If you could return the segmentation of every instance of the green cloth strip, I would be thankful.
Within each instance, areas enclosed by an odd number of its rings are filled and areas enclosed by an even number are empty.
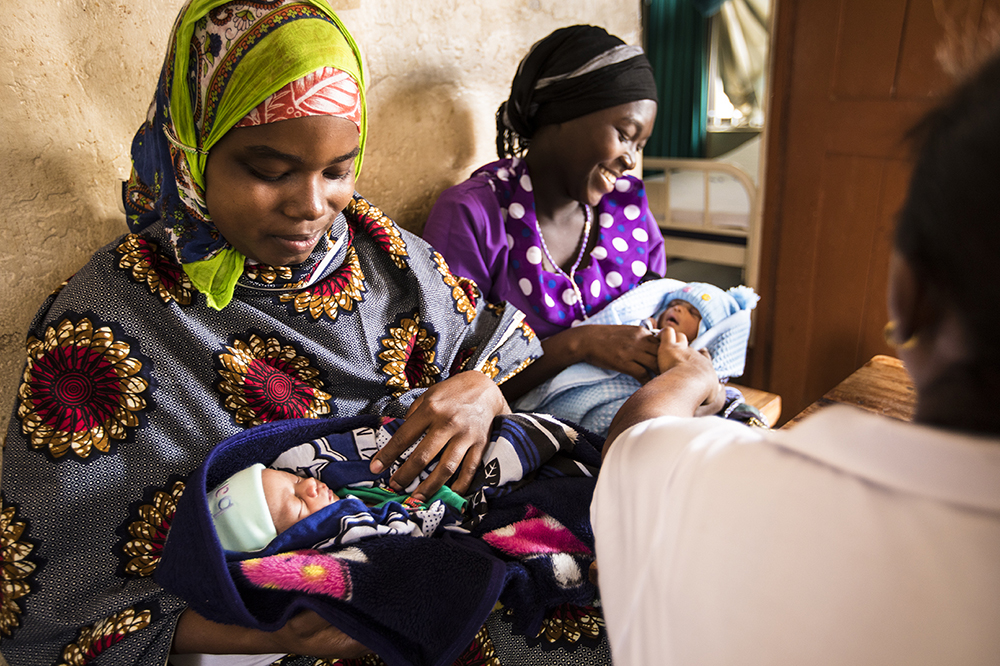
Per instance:
[[[411,496],[407,494],[398,494],[384,488],[364,487],[345,487],[336,491],[337,495],[341,497],[348,495],[353,496],[363,501],[366,505],[378,508],[388,502],[393,501],[403,504]],[[447,486],[442,486],[436,493],[422,503],[420,507],[426,507],[439,499],[446,504],[463,512],[467,501]]]

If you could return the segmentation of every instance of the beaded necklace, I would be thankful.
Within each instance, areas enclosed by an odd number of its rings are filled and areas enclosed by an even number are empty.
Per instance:
[[[535,225],[542,249],[549,263],[554,267],[554,271],[559,273],[568,279],[575,295],[575,302],[566,304],[578,309],[583,320],[588,318],[584,307],[583,298],[575,279],[575,273],[581,262],[589,242],[589,238],[591,230],[593,213],[589,205],[581,203],[584,214],[584,227],[582,241],[577,255],[567,274],[554,260],[548,249],[536,216]]]

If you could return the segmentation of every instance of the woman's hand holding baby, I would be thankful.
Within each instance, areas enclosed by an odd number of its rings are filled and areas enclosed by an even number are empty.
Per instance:
[[[659,344],[655,334],[645,327],[624,325],[592,325],[577,327],[566,332],[576,336],[579,359],[596,366],[630,375],[644,385],[657,370],[657,351]]]
[[[283,627],[271,634],[277,647],[274,652],[278,653],[282,652],[331,659],[354,659],[370,654],[370,650],[329,623],[314,611],[302,611],[289,619]]]
[[[418,485],[412,495],[426,499],[431,496],[457,472],[458,476],[450,488],[462,495],[471,483],[489,440],[490,429],[495,416],[511,412],[509,406],[495,383],[483,373],[467,370],[429,388],[413,402],[402,425],[373,459],[371,472],[378,473],[389,466],[423,434],[423,439],[391,478],[391,486],[402,491],[431,463],[437,454],[441,454],[438,464],[426,479]]]
[[[665,373],[674,368],[685,366],[685,372],[691,373],[692,381],[700,381],[704,386],[705,398],[696,412],[696,416],[715,414],[721,409],[725,398],[725,393],[713,367],[710,354],[706,349],[695,350],[690,347],[686,335],[668,326],[659,333],[660,343],[657,356],[660,374]]]
[[[288,653],[331,659],[354,659],[370,653],[369,649],[332,625],[315,612],[307,610],[294,615],[278,630],[270,632],[231,625],[223,625],[209,620],[190,609],[183,611],[176,625],[171,652],[178,654],[255,654]]]
[[[660,374],[648,382],[629,398],[617,413],[610,426],[604,449],[605,456],[616,436],[626,429],[643,421],[661,416],[676,416],[687,417],[718,413],[726,397],[707,353],[691,349],[686,336],[670,327],[666,327],[660,333],[657,357]]]

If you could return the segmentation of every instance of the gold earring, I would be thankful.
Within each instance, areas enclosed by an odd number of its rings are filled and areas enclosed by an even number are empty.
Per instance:
[[[894,320],[888,321],[883,330],[883,335],[886,343],[891,347],[902,350],[908,350],[917,346],[919,337],[915,334],[911,335],[908,339],[900,343],[896,339],[895,332],[896,334],[897,322]]]

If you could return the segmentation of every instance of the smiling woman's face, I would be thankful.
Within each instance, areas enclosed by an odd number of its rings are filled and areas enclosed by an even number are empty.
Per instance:
[[[354,162],[359,149],[359,133],[356,125],[348,119],[331,116],[310,116],[231,130],[210,150],[205,173],[207,206],[213,223],[225,239],[244,256],[261,263],[278,266],[299,264],[307,258],[338,215],[350,203],[355,183]]]
[[[653,100],[639,100],[595,112],[557,125],[540,128],[538,132],[551,134],[545,150],[551,151],[545,161],[558,166],[566,193],[575,200],[595,207],[603,196],[613,191],[618,178],[637,165],[638,154],[649,139],[655,120],[657,105]]]

